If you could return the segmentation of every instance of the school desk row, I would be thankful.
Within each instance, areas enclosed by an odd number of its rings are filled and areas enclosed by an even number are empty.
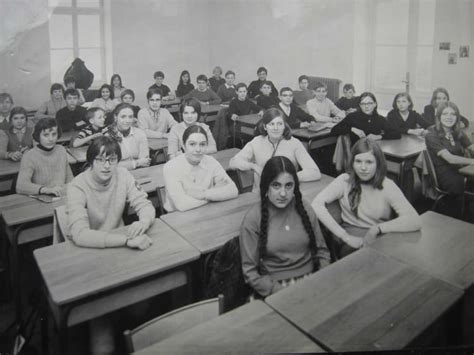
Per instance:
[[[429,344],[438,335],[446,332],[446,318],[455,307],[460,305],[465,291],[474,284],[474,245],[472,239],[473,225],[431,212],[422,215],[422,228],[420,232],[387,234],[370,246],[347,257],[312,275],[308,278],[261,301],[255,301],[145,349],[142,353],[300,352],[390,350]],[[59,339],[64,339],[68,327],[94,318],[168,290],[190,283],[188,267],[192,267],[200,256],[221,246],[226,240],[238,235],[238,227],[248,206],[258,201],[256,194],[246,193],[234,200],[215,203],[200,207],[204,220],[213,215],[213,224],[229,224],[231,228],[215,229],[214,238],[196,225],[192,211],[179,213],[179,219],[157,219],[149,233],[155,243],[148,249],[141,251],[119,248],[101,250],[81,248],[67,242],[36,250],[34,254],[45,285],[45,292],[55,320],[60,328]],[[304,195],[311,199],[324,185],[324,181],[302,184]],[[182,235],[184,222],[200,237],[193,238],[188,234]],[[238,212],[231,201],[240,200],[245,208]],[[220,233],[226,234],[226,238],[216,238]]]

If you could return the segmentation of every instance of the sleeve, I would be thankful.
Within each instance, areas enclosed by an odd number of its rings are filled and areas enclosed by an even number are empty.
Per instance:
[[[236,100],[238,100],[235,98],[230,101],[228,110],[226,116],[228,118],[229,118],[234,114],[236,114],[237,110]]]
[[[290,109],[295,110],[295,112],[297,117],[300,121],[309,122],[313,122],[314,120],[313,116],[307,113],[297,105],[293,105],[291,106],[292,108]]]
[[[387,122],[392,125],[392,127],[398,131],[400,133],[406,134],[408,130],[408,128],[404,127],[397,116],[397,114],[396,110],[392,109],[387,115]]]
[[[209,91],[210,99],[209,104],[216,105],[220,104],[222,101],[220,97],[211,89],[209,89]]]
[[[138,140],[139,158],[148,158],[149,156],[149,152],[148,141],[146,135],[144,131],[140,130],[139,133]]]
[[[314,100],[316,100],[317,99],[314,99],[307,101],[306,106],[307,104],[307,108],[309,115],[310,115],[318,122],[324,122],[331,121],[331,117],[320,114],[318,111]]]
[[[339,109],[331,100],[327,99],[329,103],[329,106],[331,114],[332,114],[338,118],[344,118],[345,116],[345,112]]]
[[[335,104],[340,110],[344,110],[343,103],[343,97],[342,97],[338,99]]]
[[[242,266],[242,270],[245,281],[247,283],[258,293],[263,296],[267,296],[271,294],[276,286],[277,282],[273,280],[269,274],[261,275],[258,271],[258,263],[259,257],[258,248],[260,213],[255,213],[255,207],[252,207],[245,216],[242,223],[240,233],[240,246]]]
[[[39,194],[39,190],[43,185],[33,183],[32,179],[35,169],[34,163],[30,154],[26,154],[21,161],[20,169],[16,186],[16,192],[20,194],[24,194],[28,195],[33,194]]]
[[[331,262],[330,253],[320,227],[318,220],[314,211],[311,206],[304,201],[304,206],[310,220],[315,237],[316,241],[316,249],[317,247],[316,257],[319,261],[320,269],[328,266]]]
[[[67,156],[67,152],[65,152],[66,156],[65,155],[66,173],[66,184],[70,183],[74,178],[74,177],[70,164],[68,163]]]
[[[176,127],[177,128],[179,126],[175,126],[174,129],[172,128],[169,133],[168,140],[168,155],[172,156],[173,157],[178,154],[179,154],[179,139]]]
[[[415,117],[416,124],[421,127],[421,128],[426,129],[429,127],[429,124],[424,120],[422,116],[415,111],[412,111]]]
[[[199,200],[187,195],[185,191],[179,178],[178,172],[173,169],[173,165],[177,163],[174,159],[165,164],[163,171],[164,180],[167,194],[167,199],[169,199],[176,208],[176,209],[180,211],[184,211],[199,207],[208,203],[208,200]],[[168,164],[170,163],[175,163],[172,165]]]
[[[145,131],[150,128],[149,127],[147,118],[147,114],[144,110],[146,109],[142,109],[138,112],[137,119],[137,124],[139,128]]]
[[[220,85],[218,89],[216,94],[217,94],[218,97],[222,100],[224,100],[224,92],[223,94],[224,89],[223,91],[224,86],[222,85]]]
[[[311,205],[316,215],[323,224],[336,236],[341,239],[342,239],[346,232],[337,222],[332,216],[329,212],[326,206],[331,203],[337,200],[341,200],[344,196],[344,188],[348,175],[344,173],[340,175],[335,179],[325,188],[319,193],[313,201]]]
[[[446,149],[446,148],[442,143],[441,139],[435,132],[431,132],[425,136],[425,143],[428,151],[430,151],[436,155],[437,155],[442,151]]]
[[[255,155],[253,147],[254,143],[253,140],[245,144],[244,148],[239,151],[229,162],[229,166],[231,169],[244,171],[251,170],[254,163]]]
[[[469,138],[464,132],[461,133],[460,142],[464,149],[468,147],[472,144],[470,139]]]
[[[300,181],[304,182],[305,181],[313,181],[321,179],[321,174],[319,168],[311,157],[308,152],[300,141],[295,138],[293,138],[295,142],[295,153],[296,159],[301,169],[297,174]]]
[[[399,139],[401,138],[401,134],[393,124],[384,118],[380,116],[377,118],[379,119],[384,131],[382,138],[387,140],[394,139]]]
[[[257,86],[257,82],[253,81],[249,84],[248,89],[248,97],[250,98],[254,98],[259,94]]]
[[[167,127],[168,125],[167,131],[168,131],[174,126],[178,123],[167,109],[164,109],[165,114],[167,121]]]
[[[263,109],[260,106],[253,102],[254,101],[249,100],[250,104],[250,108],[251,112],[256,113],[260,112]]]
[[[349,134],[353,125],[353,115],[351,114],[347,116],[347,117],[337,124],[331,129],[331,133],[335,135],[342,135]]]
[[[7,151],[9,139],[8,136],[4,130],[0,130],[0,159],[8,159],[8,151]]]
[[[208,139],[208,143],[207,147],[206,154],[212,154],[217,152],[217,145],[213,135],[209,128],[209,126],[205,124],[202,124],[202,125],[206,132]]]
[[[94,230],[90,228],[87,209],[87,198],[85,192],[73,183],[68,185],[67,193],[68,229],[74,243],[78,246],[96,248],[102,248],[125,245],[126,241],[126,236],[120,236],[109,232]]]
[[[222,201],[238,197],[238,190],[235,184],[220,164],[215,159],[211,157],[213,161],[214,168],[212,170],[212,175],[213,185],[210,189],[206,190],[205,195],[206,199],[210,201]]]
[[[125,170],[124,174],[127,174],[127,200],[132,208],[138,214],[139,220],[145,222],[149,227],[153,224],[155,217],[155,210],[151,202],[148,200],[147,195],[129,172]]]
[[[409,232],[419,230],[421,227],[421,220],[418,214],[411,204],[408,201],[398,186],[390,179],[386,178],[384,182],[384,191],[388,202],[397,215],[395,219],[379,224],[380,231],[383,233],[396,232]]]

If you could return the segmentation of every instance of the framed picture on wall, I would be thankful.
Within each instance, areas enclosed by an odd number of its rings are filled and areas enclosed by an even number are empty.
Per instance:
[[[450,50],[450,42],[440,42],[439,45],[439,50]]]
[[[469,56],[469,51],[470,47],[468,46],[460,46],[459,55],[460,58],[468,58]]]
[[[448,56],[448,64],[457,64],[457,53],[449,53]]]

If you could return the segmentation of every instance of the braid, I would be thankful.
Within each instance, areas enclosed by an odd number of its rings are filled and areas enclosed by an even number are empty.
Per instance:
[[[360,202],[361,188],[361,184],[358,178],[354,176],[351,176],[351,188],[348,195],[349,202],[351,210],[355,215],[357,218],[358,216],[358,206]]]
[[[261,211],[260,230],[258,244],[258,273],[262,274],[266,273],[263,266],[263,260],[265,257],[267,252],[266,247],[267,247],[268,233],[267,235],[268,229],[268,200],[265,196],[261,201]]]
[[[312,261],[313,263],[313,272],[317,272],[320,268],[320,264],[317,255],[317,250],[316,237],[306,210],[302,202],[302,198],[301,193],[298,186],[296,186],[294,191],[295,195],[295,206],[298,213],[301,217],[303,225],[308,235],[309,239],[309,243]]]

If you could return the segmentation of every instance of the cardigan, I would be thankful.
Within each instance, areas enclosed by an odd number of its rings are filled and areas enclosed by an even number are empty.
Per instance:
[[[278,209],[268,202],[267,241],[266,254],[263,258],[262,262],[265,273],[260,273],[258,269],[259,253],[258,248],[259,242],[261,215],[261,204],[257,203],[248,210],[242,222],[240,236],[240,246],[242,262],[242,269],[245,281],[258,293],[262,296],[267,296],[275,292],[279,289],[278,281],[302,276],[315,271],[310,249],[309,236],[304,227],[301,217],[295,207],[295,198],[284,209]],[[303,200],[303,204],[308,215],[315,236],[317,249],[316,256],[321,268],[330,264],[330,256],[316,216],[314,212],[307,202]]]
[[[63,132],[70,131],[75,131],[79,130],[87,125],[86,115],[87,111],[84,107],[80,106],[76,106],[74,110],[70,110],[67,106],[59,110],[56,114],[56,120],[59,126]]]
[[[320,101],[316,98],[307,101],[306,106],[309,114],[314,117],[316,121],[321,121],[323,122],[332,120],[331,115],[335,116],[337,118],[341,119],[345,117],[345,112],[339,109],[330,99],[326,98],[322,101]]]
[[[418,126],[424,129],[428,128],[429,124],[414,110],[409,110],[409,114],[406,120],[403,119],[399,111],[400,110],[392,109],[387,115],[387,121],[397,130],[402,134],[407,134],[409,129],[414,129],[418,128]]]
[[[263,169],[267,161],[274,156],[286,156],[296,167],[300,166],[301,170],[297,174],[300,181],[312,181],[321,179],[321,175],[318,167],[307,151],[299,140],[293,137],[289,139],[281,139],[275,148],[274,146],[266,135],[259,135],[246,144],[242,150],[241,150],[230,160],[229,165],[230,168],[244,171],[251,170],[254,163]],[[254,180],[253,191],[259,191],[260,176],[254,172]]]
[[[162,84],[163,85],[159,86],[155,83],[156,84],[151,85],[148,90],[155,89],[159,89],[162,93],[162,97],[170,96],[169,95],[170,91],[171,92],[170,88],[166,85]]]
[[[408,232],[420,229],[421,222],[418,213],[408,201],[401,190],[393,181],[388,178],[384,178],[382,185],[382,189],[376,189],[370,184],[361,183],[361,190],[360,199],[357,211],[357,215],[351,210],[349,200],[349,194],[351,187],[349,180],[349,174],[343,173],[335,179],[322,191],[317,195],[312,204],[316,214],[325,225],[332,231],[336,230],[343,234],[345,233],[344,229],[334,220],[328,221],[324,216],[327,211],[325,206],[334,201],[338,200],[341,210],[341,217],[344,222],[352,226],[360,228],[370,228],[377,225],[382,233],[397,232]],[[397,217],[392,218],[392,210],[396,213]]]
[[[222,100],[222,102],[228,102],[230,101],[237,96],[235,89],[235,87],[233,84],[231,87],[227,87],[227,84],[223,84],[218,88],[217,93],[217,94]]]
[[[211,76],[208,80],[210,88],[215,92],[217,92],[220,86],[224,84],[225,84],[225,79],[223,78],[216,79],[214,76]]]
[[[166,190],[166,201],[164,207],[166,211],[171,212],[176,210],[183,211],[201,206],[211,201],[221,201],[237,197],[238,195],[238,190],[236,186],[216,159],[207,155],[203,155],[201,162],[197,165],[190,164],[184,154],[179,156],[167,162],[163,169],[163,173]],[[187,189],[193,189],[204,190],[205,199],[199,200],[187,194]]]
[[[111,231],[124,225],[122,215],[127,202],[133,208],[140,220],[151,226],[155,218],[155,210],[151,202],[147,199],[147,195],[133,177],[125,168],[117,167],[109,182],[105,185],[99,183],[93,178],[92,171],[88,169],[74,178],[72,182],[68,185],[67,196],[68,229],[73,241],[79,246],[100,248],[104,248],[112,245],[108,241]],[[124,245],[127,239],[124,235]]]
[[[179,83],[176,92],[176,96],[180,98],[184,96],[194,89],[194,85],[191,83],[185,84]]]
[[[335,135],[341,135],[350,134],[351,142],[353,144],[360,138],[352,132],[350,128],[354,127],[360,129],[367,135],[371,134],[378,135],[382,135],[382,139],[401,139],[401,134],[384,118],[377,114],[368,115],[360,111],[350,113],[347,117],[337,124],[331,129],[331,133]]]
[[[8,153],[20,151],[21,153],[24,148],[28,149],[33,147],[33,139],[32,135],[33,131],[33,128],[24,126],[24,132],[14,133],[12,126],[9,130],[0,130],[0,159],[8,159]]]
[[[256,96],[261,94],[260,87],[261,87],[262,81],[258,79],[251,82],[248,87],[248,97],[251,98],[255,98]],[[271,91],[270,95],[273,96],[278,96],[278,91],[272,82],[268,80],[264,80],[268,82],[269,82],[271,87]]]
[[[157,111],[153,111],[148,108],[144,108],[139,111],[138,116],[138,127],[143,130],[148,138],[163,138],[167,136],[167,132],[177,123],[173,117],[167,109],[161,108]]]
[[[297,105],[295,103],[291,103],[290,106],[290,111],[289,115],[287,114],[285,110],[280,106],[284,105],[280,103],[277,107],[284,113],[284,119],[292,129],[299,128],[300,128],[301,122],[313,122],[314,120],[313,116],[307,113]]]
[[[213,90],[209,89],[205,91],[201,91],[197,89],[194,89],[191,91],[183,97],[183,100],[190,98],[194,98],[201,102],[212,104],[216,105],[221,103],[221,99]]]
[[[73,175],[67,159],[67,153],[65,148],[60,145],[55,145],[51,151],[45,151],[37,147],[35,147],[24,154],[21,163],[16,188],[17,193],[22,194],[39,194],[40,187],[47,187],[62,186],[68,183],[73,179]]]
[[[263,108],[263,109],[267,109],[271,107],[277,106],[280,102],[279,98],[277,96],[273,96],[269,95],[268,96],[261,94],[259,94],[256,98],[257,105]]]
[[[185,131],[187,127],[184,121],[173,126],[170,131],[168,137],[168,154],[173,157],[182,153],[184,149],[184,144],[182,138]],[[200,126],[205,130],[207,136],[208,142],[206,154],[212,154],[217,152],[217,148],[216,143],[208,125],[200,122],[194,123]]]

